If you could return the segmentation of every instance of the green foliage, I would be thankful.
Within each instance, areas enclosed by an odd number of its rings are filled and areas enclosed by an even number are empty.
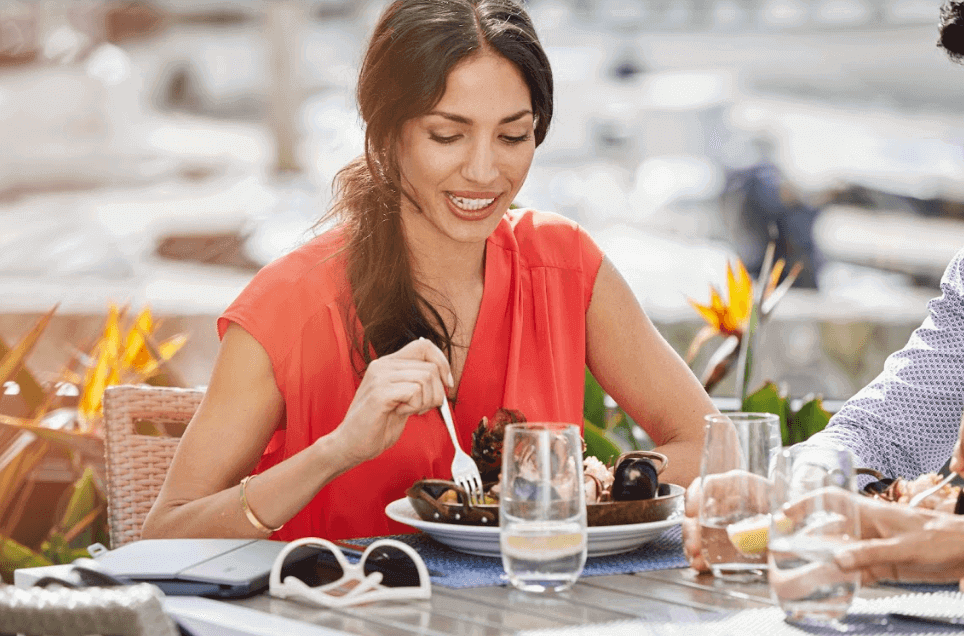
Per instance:
[[[742,405],[743,411],[773,413],[780,417],[781,434],[782,444],[786,446],[806,440],[812,435],[826,427],[831,415],[823,406],[822,398],[818,396],[808,397],[798,410],[793,411],[785,391],[781,391],[773,382],[768,381],[757,391],[747,396]]]
[[[89,556],[85,548],[96,541],[107,545],[109,539],[106,532],[106,499],[97,484],[94,472],[89,466],[83,474],[64,494],[64,500],[58,508],[64,511],[59,521],[37,549],[32,549],[11,538],[0,537],[0,575],[4,580],[12,583],[14,570],[18,568],[70,563],[81,556]]]
[[[0,340],[0,385],[9,380],[15,381],[20,389],[19,399],[6,402],[0,417],[0,441],[3,449],[0,467],[0,578],[11,583],[13,570],[22,567],[67,563],[87,554],[85,548],[95,542],[108,544],[106,501],[102,488],[103,478],[97,471],[103,466],[104,446],[98,417],[93,417],[99,407],[105,386],[153,377],[187,339],[181,335],[159,344],[152,340],[155,325],[147,308],[141,311],[124,339],[119,327],[124,311],[112,306],[104,334],[90,355],[79,350],[52,381],[40,384],[25,364],[52,320],[56,307],[38,319],[28,333],[10,347]],[[36,470],[49,456],[68,456],[75,483],[66,485],[61,497],[47,489],[35,489]],[[56,391],[60,380],[77,384],[81,387],[80,405],[55,408],[63,401]],[[46,512],[55,511],[50,527],[19,523],[33,513],[31,506],[42,506]],[[87,418],[77,417],[83,405],[89,413]]]
[[[24,567],[35,567],[52,565],[53,561],[42,555],[37,553],[16,541],[8,538],[0,537],[0,576],[9,583],[13,584],[13,570]]]
[[[588,420],[584,420],[584,437],[586,444],[586,456],[594,456],[607,465],[622,453],[621,449],[612,442],[606,435],[605,431]]]
[[[605,430],[606,424],[605,393],[593,376],[587,367],[585,370],[584,395],[584,419],[593,424],[600,429]]]
[[[606,394],[587,368],[585,372],[584,417],[584,438],[586,442],[586,455],[594,456],[606,464],[623,452],[630,450],[647,450],[639,441],[640,436],[645,439],[645,435],[637,424],[619,407],[606,409]]]

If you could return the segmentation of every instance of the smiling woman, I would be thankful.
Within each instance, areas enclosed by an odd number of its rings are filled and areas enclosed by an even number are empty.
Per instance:
[[[366,128],[366,152],[338,173],[336,201],[322,222],[334,227],[261,271],[217,322],[222,343],[205,399],[183,436],[166,481],[144,528],[143,536],[357,537],[411,531],[383,514],[386,506],[421,478],[449,478],[454,449],[437,410],[448,393],[461,446],[468,448],[477,423],[503,407],[523,412],[529,421],[582,422],[585,365],[671,460],[664,480],[684,485],[697,474],[703,415],[716,410],[695,377],[655,330],[627,286],[590,237],[573,222],[551,213],[509,209],[548,130],[553,111],[551,69],[528,16],[514,0],[405,0],[390,4],[376,26],[360,71],[357,99]]]

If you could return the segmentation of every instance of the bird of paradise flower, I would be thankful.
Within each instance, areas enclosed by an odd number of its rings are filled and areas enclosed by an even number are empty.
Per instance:
[[[743,354],[750,358],[753,330],[767,318],[795,281],[802,269],[802,263],[795,264],[781,283],[780,279],[786,265],[784,258],[771,265],[773,256],[773,244],[768,249],[758,283],[754,285],[742,261],[738,258],[734,267],[728,260],[726,276],[727,294],[726,300],[715,286],[710,285],[710,301],[705,306],[688,297],[688,301],[707,323],[695,336],[687,351],[686,360],[691,365],[701,348],[716,336],[721,336],[723,341],[710,357],[700,379],[708,393],[728,374],[740,357],[741,348],[748,349]],[[758,309],[755,322],[754,309]]]

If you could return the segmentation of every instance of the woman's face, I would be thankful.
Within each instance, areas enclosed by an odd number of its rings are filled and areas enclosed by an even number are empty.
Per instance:
[[[403,125],[398,147],[398,157],[402,186],[421,208],[421,214],[404,195],[401,202],[402,220],[409,240],[439,246],[448,243],[481,243],[492,233],[523,183],[530,167],[535,148],[530,92],[518,68],[500,55],[486,52],[466,58],[449,72],[443,97],[429,113],[408,121]]]

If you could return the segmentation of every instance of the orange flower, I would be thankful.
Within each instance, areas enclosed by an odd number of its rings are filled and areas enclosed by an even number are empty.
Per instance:
[[[727,299],[725,303],[720,293],[714,286],[710,285],[710,302],[706,305],[700,304],[690,298],[686,298],[707,323],[695,336],[687,352],[686,358],[687,362],[692,362],[700,348],[715,335],[742,337],[749,321],[754,299],[753,283],[742,261],[737,259],[735,268],[727,261]],[[761,307],[761,318],[771,312],[776,303],[783,295],[798,275],[802,265],[798,263],[779,287],[777,294],[779,280],[785,266],[785,261],[781,258],[773,266],[764,292]]]
[[[86,424],[96,420],[102,409],[102,400],[105,387],[123,383],[141,383],[156,375],[164,364],[186,343],[187,336],[179,334],[161,343],[154,343],[153,333],[158,326],[153,319],[150,309],[146,306],[134,319],[125,336],[121,336],[122,330],[121,323],[126,312],[111,304],[104,330],[91,355],[93,362],[87,369],[82,385],[79,409],[82,421]]]

